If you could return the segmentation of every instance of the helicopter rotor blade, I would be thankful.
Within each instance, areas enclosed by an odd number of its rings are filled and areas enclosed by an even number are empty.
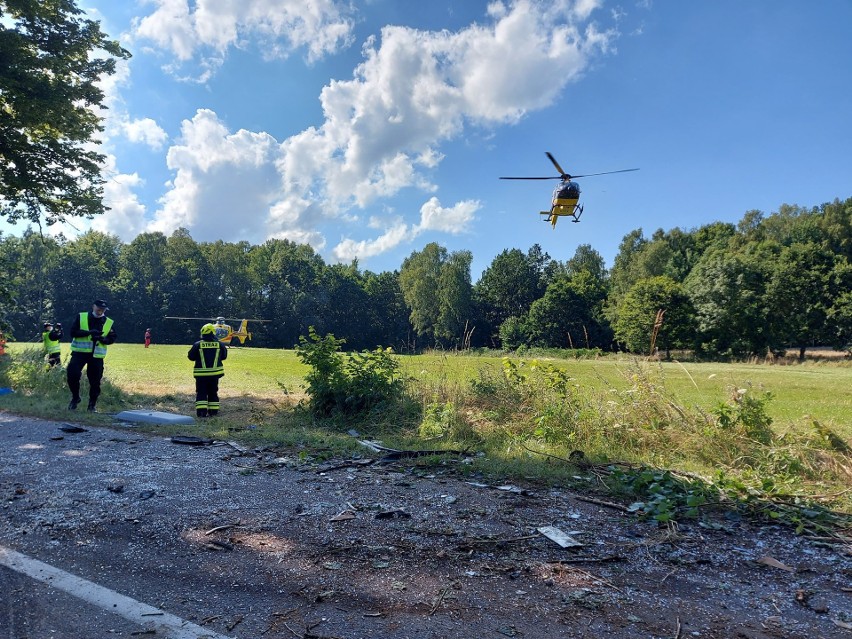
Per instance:
[[[563,178],[560,176],[550,176],[546,177],[501,177],[498,179],[507,180],[542,180],[559,179]]]
[[[614,171],[610,171],[598,173],[578,175],[570,176],[573,178],[578,178],[617,173],[636,171],[641,170],[638,168],[632,168],[630,169],[618,170]]]
[[[566,175],[570,180],[571,176],[564,171],[558,163],[550,152],[545,152],[547,156],[561,175],[559,176],[563,179]]]

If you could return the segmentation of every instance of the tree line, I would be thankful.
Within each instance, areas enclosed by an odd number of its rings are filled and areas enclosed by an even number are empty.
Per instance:
[[[708,358],[746,357],[826,345],[847,349],[852,342],[852,198],[809,209],[785,205],[769,216],[750,210],[738,224],[716,222],[690,230],[658,230],[648,239],[639,228],[624,236],[611,269],[591,245],[581,245],[565,263],[553,259],[539,247],[503,250],[473,283],[470,251],[450,252],[434,242],[410,254],[398,270],[378,273],[360,269],[358,264],[327,264],[310,246],[272,239],[262,244],[195,241],[184,228],[169,235],[145,232],[126,244],[115,236],[91,230],[75,239],[49,238],[29,229],[21,237],[0,235],[0,318],[7,332],[20,340],[38,340],[43,321],[69,322],[98,296],[109,300],[121,342],[141,341],[147,327],[159,343],[189,343],[196,339],[201,320],[166,320],[166,316],[266,319],[271,322],[250,324],[254,346],[293,348],[312,326],[318,334],[333,334],[353,351],[389,345],[400,353],[435,347],[449,349],[481,347],[512,349],[531,347],[619,350],[647,354],[654,350],[691,349]]]

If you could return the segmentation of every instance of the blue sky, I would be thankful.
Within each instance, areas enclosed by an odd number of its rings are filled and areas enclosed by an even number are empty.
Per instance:
[[[786,203],[809,207],[852,196],[852,3],[847,0],[700,1],[664,0],[525,0],[494,2],[471,0],[240,0],[81,0],[81,6],[134,55],[105,86],[109,102],[102,151],[108,155],[106,197],[113,210],[92,222],[61,229],[69,236],[90,226],[131,241],[139,232],[187,227],[195,239],[260,242],[272,237],[310,243],[328,262],[358,260],[362,268],[377,271],[398,269],[403,259],[429,242],[472,252],[474,281],[501,250],[539,245],[555,259],[568,260],[580,244],[591,244],[611,266],[622,237],[632,230],[689,229],[718,220],[736,222],[751,208],[770,214]],[[579,225],[562,220],[553,231],[536,213],[548,207],[553,182],[500,182],[500,175],[554,175],[544,152],[550,150],[568,173],[583,174],[639,167],[641,171],[581,179],[585,212]]]

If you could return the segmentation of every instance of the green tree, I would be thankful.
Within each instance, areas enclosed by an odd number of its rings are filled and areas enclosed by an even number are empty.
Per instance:
[[[694,336],[693,307],[683,286],[666,275],[638,281],[626,294],[619,305],[617,318],[613,325],[616,339],[624,344],[630,352],[650,354],[652,335],[655,340],[655,346],[665,351],[668,358],[671,348],[683,348],[691,346]],[[663,311],[662,320],[654,336],[659,311]]]
[[[789,345],[797,347],[799,351],[799,359],[804,359],[806,346],[817,344],[828,338],[825,329],[828,309],[832,306],[831,277],[836,256],[827,249],[813,243],[788,245],[781,252],[767,284],[767,303],[769,311],[769,319],[773,332],[773,346],[779,351]]]
[[[549,284],[543,297],[532,304],[525,327],[534,343],[544,346],[564,348],[604,348],[610,345],[612,335],[611,330],[603,315],[603,305],[606,298],[606,286],[586,271],[582,271],[573,276],[562,275]]]
[[[740,357],[765,354],[772,341],[765,298],[767,284],[775,256],[756,250],[749,252],[733,253],[717,246],[704,254],[686,280],[685,287],[696,310],[699,350],[712,355]]]
[[[186,327],[164,319],[168,315],[174,314],[167,307],[165,286],[166,282],[166,264],[167,238],[163,233],[141,233],[128,244],[123,246],[120,251],[117,283],[113,294],[115,307],[122,310],[122,336],[129,341],[134,335],[140,340],[146,328],[151,328],[158,342],[169,341],[183,332]]]
[[[474,296],[486,323],[486,327],[492,338],[507,318],[525,316],[533,302],[542,296],[546,287],[544,270],[551,259],[546,253],[542,253],[538,245],[534,245],[525,255],[520,249],[505,250],[497,255],[482,275],[474,287]]]
[[[69,322],[80,312],[90,310],[93,299],[106,298],[112,305],[111,315],[118,318],[124,310],[109,299],[115,291],[119,256],[122,245],[118,237],[95,231],[88,231],[73,241],[62,246],[55,269],[50,272],[50,284],[54,293],[55,319],[64,323]]]
[[[320,325],[320,303],[318,286],[326,263],[309,245],[300,245],[288,240],[272,239],[253,249],[250,254],[250,274],[261,300],[261,313],[263,318],[272,320],[271,326],[275,326],[275,334],[270,336],[271,344],[291,349],[298,341],[300,336],[308,333],[308,327]]]
[[[435,336],[447,342],[455,342],[455,346],[461,346],[466,334],[474,330],[476,326],[470,325],[473,317],[473,293],[470,270],[472,259],[472,252],[464,250],[450,253],[446,261],[442,264],[438,282],[439,315],[435,330]]]
[[[472,287],[470,281],[470,265],[473,257],[469,251],[461,251],[448,254],[447,250],[436,243],[428,243],[421,252],[414,251],[403,263],[400,272],[400,284],[406,304],[410,310],[410,321],[418,335],[444,344],[454,341],[458,344],[464,337],[465,326],[471,317],[472,305]]]
[[[43,321],[53,320],[54,309],[53,304],[55,293],[52,283],[60,251],[58,243],[53,239],[27,229],[20,238],[11,236],[0,241],[0,249],[7,261],[7,273],[3,276],[11,297],[14,291],[14,303],[7,310],[8,321],[15,327],[19,339],[29,339],[33,336],[40,334]]]
[[[130,54],[101,32],[99,23],[82,17],[82,13],[73,0],[0,0],[0,214],[11,222],[26,218],[41,227],[42,220],[48,225],[73,217],[90,217],[104,213],[102,167],[104,156],[92,149],[102,128],[99,110],[105,107],[99,81],[115,72],[116,59],[129,59]]]
[[[398,352],[406,349],[412,328],[408,318],[408,312],[399,282],[399,273],[395,271],[382,272],[377,274],[367,271],[364,276],[364,288],[368,296],[368,306],[371,316],[368,326],[361,329],[366,333],[365,340],[369,347],[375,347],[381,344],[392,346]]]
[[[590,273],[595,280],[602,282],[607,282],[609,277],[604,258],[589,244],[582,244],[577,247],[574,255],[565,263],[565,271],[570,277],[584,271]]]

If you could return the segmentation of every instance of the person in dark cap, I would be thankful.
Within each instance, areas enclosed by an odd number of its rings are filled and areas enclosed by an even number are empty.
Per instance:
[[[113,320],[105,316],[109,306],[102,298],[94,301],[91,313],[82,312],[75,318],[71,330],[71,358],[67,368],[67,382],[72,395],[68,408],[74,411],[80,402],[80,382],[83,368],[86,367],[89,384],[89,397],[88,410],[96,413],[96,404],[101,391],[101,381],[104,369],[104,359],[107,353],[107,347],[115,342],[116,334],[113,328]]]

